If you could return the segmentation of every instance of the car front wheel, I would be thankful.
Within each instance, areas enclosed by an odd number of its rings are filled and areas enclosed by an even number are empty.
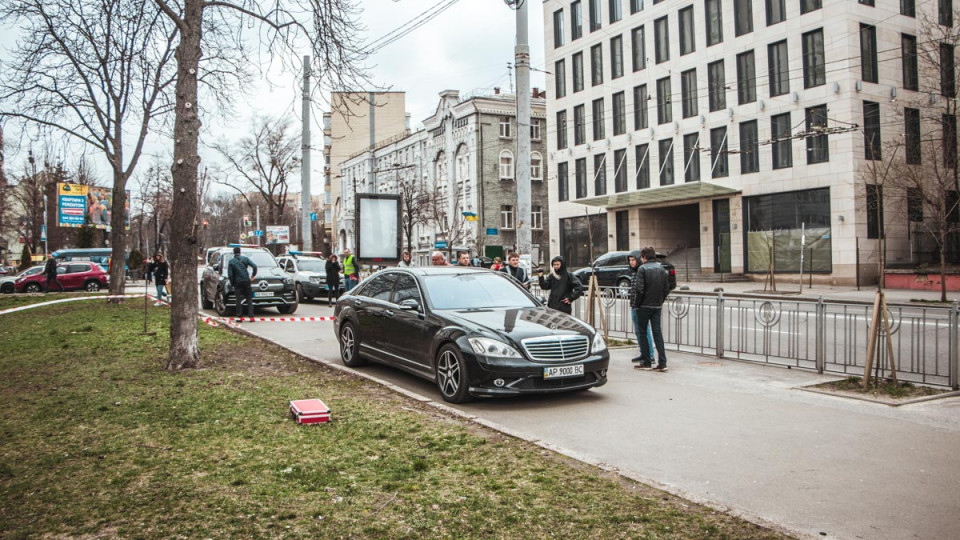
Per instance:
[[[84,288],[88,292],[96,292],[101,289],[100,282],[91,280],[86,283]]]
[[[218,289],[214,301],[214,307],[217,313],[221,317],[226,317],[228,314],[228,310],[225,299],[225,295],[222,289]]]
[[[460,350],[455,345],[447,344],[439,350],[436,362],[436,379],[438,387],[445,401],[452,403],[463,403],[472,399],[469,393],[469,379],[467,367]]]
[[[200,288],[200,294],[201,304],[203,309],[210,309],[214,307],[213,302],[209,301],[206,297],[201,283]]]
[[[25,286],[24,291],[30,293],[37,293],[42,292],[42,289],[39,284],[35,283],[30,283]]]
[[[341,325],[338,337],[341,353],[341,358],[344,364],[349,367],[358,367],[366,364],[367,362],[359,356],[359,343],[355,328],[351,322],[346,322]]]

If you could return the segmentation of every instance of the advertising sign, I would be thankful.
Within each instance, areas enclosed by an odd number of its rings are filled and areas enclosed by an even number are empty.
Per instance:
[[[110,188],[64,183],[58,183],[58,225],[62,227],[78,227],[89,225],[99,229],[110,229],[112,210],[112,192]],[[129,229],[130,193],[129,189],[126,193],[125,216],[125,227]]]
[[[290,244],[290,233],[289,226],[268,226],[265,227],[266,233],[266,244]]]
[[[355,243],[356,247],[355,256],[361,263],[386,264],[397,263],[400,259],[401,250],[400,195],[378,194],[356,194],[356,219],[357,225]]]

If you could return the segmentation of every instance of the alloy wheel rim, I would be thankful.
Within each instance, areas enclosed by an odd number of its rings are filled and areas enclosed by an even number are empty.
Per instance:
[[[218,312],[226,312],[225,300],[222,292],[218,292],[215,298],[216,306]]]
[[[341,331],[341,347],[343,359],[348,362],[352,360],[353,356],[354,337],[352,329],[348,326]]]
[[[460,369],[459,364],[454,354],[449,351],[444,351],[438,362],[438,376],[440,383],[441,390],[445,395],[450,396],[456,394],[459,388],[459,375]]]

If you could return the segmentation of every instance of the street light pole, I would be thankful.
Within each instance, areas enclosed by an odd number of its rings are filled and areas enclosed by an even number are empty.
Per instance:
[[[516,34],[515,61],[517,84],[516,98],[517,110],[517,171],[516,176],[517,204],[516,231],[517,247],[523,260],[530,262],[532,247],[530,223],[531,213],[531,182],[530,178],[531,130],[530,59],[528,40],[528,29],[527,6],[529,0],[512,0],[516,11]]]

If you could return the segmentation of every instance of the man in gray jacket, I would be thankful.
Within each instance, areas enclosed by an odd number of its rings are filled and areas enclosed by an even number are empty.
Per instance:
[[[667,361],[662,333],[661,320],[662,306],[670,291],[669,277],[665,269],[656,260],[656,252],[653,247],[644,247],[640,253],[642,264],[637,271],[632,284],[632,292],[631,307],[635,310],[638,327],[642,329],[649,323],[653,334],[653,340],[657,350],[659,363],[655,370],[661,372],[667,371]],[[636,369],[651,369],[653,355],[648,340],[642,339],[640,342],[642,358]]]

